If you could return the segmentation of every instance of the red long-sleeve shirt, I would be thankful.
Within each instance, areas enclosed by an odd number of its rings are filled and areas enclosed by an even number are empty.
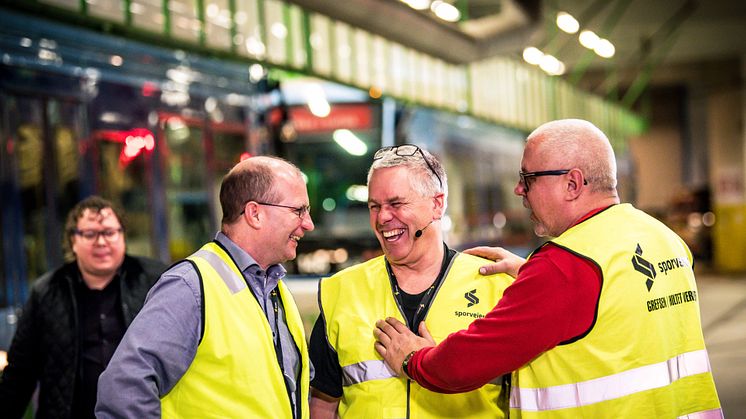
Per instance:
[[[454,333],[437,346],[420,350],[412,357],[407,368],[410,376],[424,387],[442,393],[455,393],[473,390],[501,375],[514,371],[539,355],[560,343],[581,336],[591,328],[595,320],[597,306],[602,280],[602,275],[597,265],[566,250],[550,243],[537,252],[522,266],[514,283],[506,289],[501,300],[484,318],[474,321],[467,329]]]

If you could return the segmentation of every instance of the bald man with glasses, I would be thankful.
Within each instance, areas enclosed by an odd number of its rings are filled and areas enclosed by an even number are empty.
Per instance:
[[[486,272],[508,272],[516,278],[493,311],[439,343],[417,336],[398,320],[390,318],[378,321],[376,350],[393,370],[434,391],[448,393],[467,391],[483,385],[495,376],[511,372],[510,416],[537,418],[721,418],[722,414],[703,337],[691,251],[681,238],[662,223],[629,204],[621,203],[616,188],[616,158],[606,135],[588,121],[569,119],[549,122],[537,128],[527,138],[515,193],[530,211],[536,235],[550,239],[525,260],[500,248],[475,248],[471,252],[498,261],[482,268]]]

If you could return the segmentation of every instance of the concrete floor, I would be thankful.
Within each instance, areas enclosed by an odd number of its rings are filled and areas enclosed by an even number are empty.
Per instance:
[[[723,409],[725,418],[746,418],[746,275],[729,277],[723,276],[701,275],[697,279],[702,317],[703,329],[714,377]]]

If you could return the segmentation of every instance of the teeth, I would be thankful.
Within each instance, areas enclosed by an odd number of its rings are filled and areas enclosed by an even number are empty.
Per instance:
[[[299,236],[295,235],[291,235],[290,238],[293,240],[298,241],[302,238]]]
[[[396,230],[383,231],[382,234],[384,238],[389,238],[398,235],[403,234],[404,230],[405,229],[394,229]]]

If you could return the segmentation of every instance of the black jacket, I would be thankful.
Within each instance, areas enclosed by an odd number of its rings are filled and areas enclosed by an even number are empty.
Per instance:
[[[74,286],[80,272],[75,261],[43,275],[33,283],[30,296],[23,309],[8,354],[8,363],[0,380],[0,409],[2,418],[21,418],[38,383],[40,387],[36,418],[70,418],[74,390],[79,363],[78,311]],[[121,307],[126,328],[142,307],[148,291],[165,269],[166,265],[154,260],[137,257],[126,256],[120,269]]]

